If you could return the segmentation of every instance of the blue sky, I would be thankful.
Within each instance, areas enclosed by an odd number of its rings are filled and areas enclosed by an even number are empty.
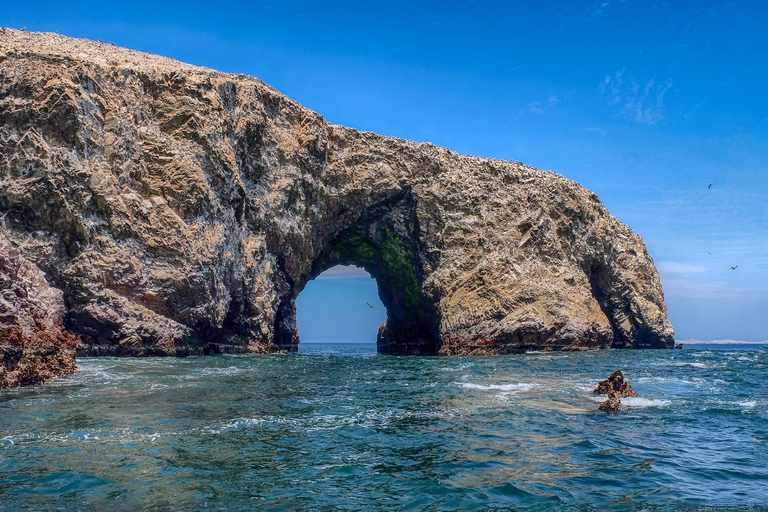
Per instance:
[[[448,147],[467,154],[521,161],[538,168],[554,170],[597,192],[610,211],[642,236],[661,273],[669,314],[678,338],[768,340],[768,114],[768,7],[761,2],[619,0],[542,2],[445,1],[439,2],[230,2],[219,4],[188,2],[13,2],[0,0],[0,25],[96,39],[224,71],[251,74],[324,116],[330,122]],[[374,340],[383,306],[357,308],[363,296],[376,300],[375,283],[366,277],[335,276],[311,282],[299,299],[299,328],[304,341]],[[344,297],[354,297],[355,304],[343,305]]]

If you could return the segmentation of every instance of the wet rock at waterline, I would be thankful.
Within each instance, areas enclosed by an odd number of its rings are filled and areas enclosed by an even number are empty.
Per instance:
[[[598,410],[613,412],[618,412],[625,411],[629,408],[624,404],[623,404],[617,396],[611,396],[599,405]]]
[[[0,234],[0,388],[39,384],[50,380],[55,377],[69,375],[75,371],[74,350],[77,340],[63,328],[65,308],[61,291],[49,286],[42,271],[26,259]]]
[[[461,155],[451,150],[334,125],[252,77],[223,73],[88,40],[6,29],[0,38],[0,231],[64,293],[68,330],[80,338],[79,353],[97,355],[179,355],[218,352],[276,352],[297,350],[296,298],[308,282],[337,263],[364,267],[376,280],[388,316],[377,339],[379,352],[398,354],[496,354],[540,350],[580,350],[592,348],[672,348],[673,338],[658,274],[641,238],[609,214],[595,193],[562,176],[518,163]]]

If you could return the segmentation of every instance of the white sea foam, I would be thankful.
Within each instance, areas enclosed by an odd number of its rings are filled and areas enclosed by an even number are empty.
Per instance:
[[[757,406],[756,401],[746,401],[742,402],[737,402],[737,405],[742,406],[740,407],[754,408]]]
[[[204,368],[200,370],[200,375],[205,376],[218,376],[223,375],[225,376],[234,375],[245,372],[246,369],[235,366],[231,366],[223,368]]]
[[[261,426],[269,426],[280,425],[296,431],[307,432],[331,430],[355,426],[369,428],[379,427],[415,415],[398,409],[389,409],[384,411],[360,411],[351,415],[344,412],[337,414],[317,413],[305,418],[290,419],[280,416],[269,416],[245,418],[237,418],[225,423],[203,429],[206,433],[219,434],[230,431]]]
[[[714,366],[709,364],[697,362],[675,362],[670,364],[670,366],[681,367],[692,367],[706,369],[714,368]]]
[[[630,407],[661,407],[669,405],[671,402],[670,400],[656,399],[649,399],[638,397],[628,397],[619,399],[625,404]]]
[[[650,399],[638,397],[624,397],[620,399],[621,403],[630,407],[636,407],[640,408],[645,407],[662,407],[670,404],[671,400],[655,399]],[[603,402],[608,398],[604,395],[590,395],[588,398],[593,401],[598,402]]]
[[[257,426],[263,424],[283,424],[288,422],[285,417],[269,416],[264,417],[238,418],[224,424],[214,426],[207,429],[209,433],[218,434],[224,432]]]
[[[523,391],[527,391],[540,385],[533,383],[521,383],[513,384],[491,385],[485,385],[463,382],[455,383],[464,388],[468,389],[491,390],[512,392]]]

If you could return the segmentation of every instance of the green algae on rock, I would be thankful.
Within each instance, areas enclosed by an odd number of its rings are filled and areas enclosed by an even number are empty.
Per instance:
[[[334,125],[254,78],[222,73],[161,57],[81,39],[6,29],[0,38],[0,231],[64,293],[68,330],[80,339],[79,353],[95,355],[181,355],[217,352],[280,352],[297,350],[296,298],[310,280],[337,263],[363,266],[376,280],[388,317],[378,336],[379,352],[398,354],[492,354],[540,350],[580,350],[592,348],[672,348],[673,338],[658,274],[641,238],[608,213],[595,193],[562,176],[513,162],[460,155],[447,149]]]

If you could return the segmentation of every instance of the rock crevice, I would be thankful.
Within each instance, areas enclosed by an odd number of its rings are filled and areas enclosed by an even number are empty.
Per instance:
[[[5,29],[0,44],[0,232],[63,293],[68,331],[79,339],[80,354],[181,355],[217,352],[276,352],[296,350],[298,339],[295,299],[310,280],[335,264],[357,264],[375,276],[388,319],[378,333],[379,351],[396,354],[481,354],[616,347],[669,348],[674,343],[658,274],[641,238],[607,212],[596,194],[555,173],[536,170],[520,163],[460,155],[451,150],[334,125],[254,78],[217,72],[164,58],[85,40]]]

